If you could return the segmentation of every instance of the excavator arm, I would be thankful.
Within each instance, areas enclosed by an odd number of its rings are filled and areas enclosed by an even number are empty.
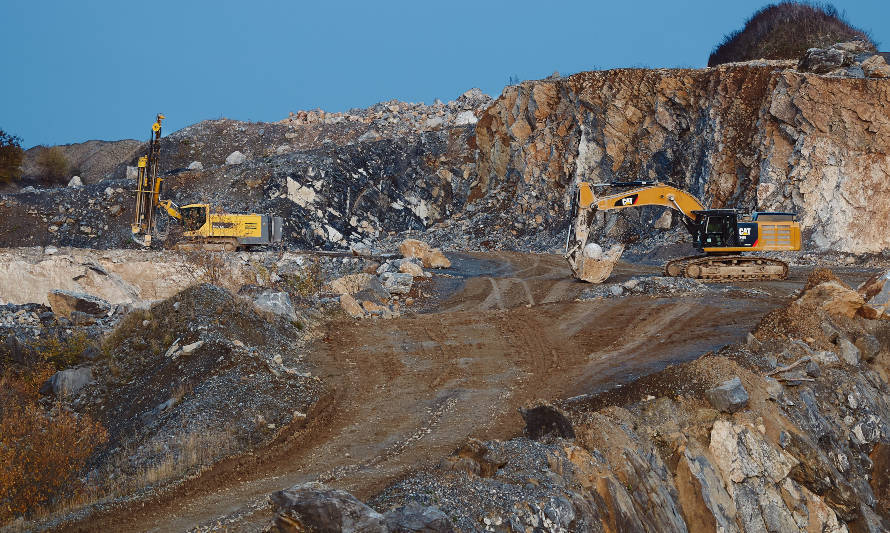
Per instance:
[[[182,221],[182,215],[179,209],[179,206],[170,200],[166,199],[164,200],[160,200],[157,205],[162,208],[166,211],[168,215],[177,220]]]
[[[573,220],[565,246],[565,256],[571,267],[575,277],[593,283],[600,283],[605,280],[620,257],[623,247],[614,247],[604,255],[596,246],[593,250],[586,249],[592,218],[596,210],[608,211],[640,206],[655,205],[672,208],[683,214],[687,226],[696,219],[695,211],[699,211],[704,209],[700,201],[689,193],[677,188],[655,182],[640,182],[597,184],[603,186],[630,186],[635,188],[621,193],[597,197],[594,191],[595,185],[587,182],[579,183],[576,197],[573,200]]]
[[[703,206],[699,200],[687,192],[668,185],[658,184],[640,187],[623,193],[610,195],[597,198],[592,191],[591,185],[587,183],[580,183],[579,188],[579,197],[581,208],[585,208],[584,201],[589,198],[587,205],[588,209],[595,201],[597,210],[606,211],[634,207],[658,205],[675,209],[690,219],[696,219],[694,212],[704,210]]]

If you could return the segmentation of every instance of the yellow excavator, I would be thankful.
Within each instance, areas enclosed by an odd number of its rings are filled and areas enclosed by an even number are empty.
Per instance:
[[[137,185],[134,221],[131,227],[133,239],[140,244],[147,247],[151,246],[153,233],[163,240],[168,235],[158,227],[157,213],[162,211],[183,225],[183,240],[176,246],[181,249],[197,249],[234,251],[240,248],[281,242],[283,222],[281,217],[252,213],[245,214],[219,212],[209,204],[200,203],[178,206],[171,200],[162,198],[164,178],[159,176],[159,166],[161,123],[165,116],[159,113],[152,127],[148,156],[139,157],[137,165]]]
[[[665,275],[723,282],[785,279],[788,273],[788,264],[780,260],[753,255],[743,256],[742,252],[783,251],[797,251],[801,249],[801,232],[794,213],[780,212],[755,212],[747,216],[734,209],[706,209],[697,198],[685,191],[659,182],[635,181],[599,184],[581,182],[573,199],[573,220],[566,243],[565,255],[576,278],[595,283],[605,281],[618,258],[614,255],[604,258],[599,254],[584,251],[600,247],[588,243],[591,222],[596,210],[606,211],[653,205],[671,208],[682,214],[682,222],[692,236],[693,247],[704,254],[671,260],[665,266]],[[633,187],[629,191],[597,197],[594,191],[594,186],[621,187]]]

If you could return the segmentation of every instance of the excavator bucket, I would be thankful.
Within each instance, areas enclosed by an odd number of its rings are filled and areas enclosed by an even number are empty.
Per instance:
[[[611,247],[608,251],[604,252],[595,244],[588,244],[576,260],[573,266],[573,273],[575,277],[583,281],[591,283],[603,283],[610,275],[621,256],[624,249],[624,245],[616,245]]]
[[[595,197],[589,184],[581,183],[572,201],[572,220],[566,242],[565,251],[565,257],[571,267],[574,277],[583,281],[591,283],[603,283],[610,275],[621,256],[624,249],[623,245],[616,245],[604,252],[598,244],[587,242],[590,230],[590,223],[596,208]]]

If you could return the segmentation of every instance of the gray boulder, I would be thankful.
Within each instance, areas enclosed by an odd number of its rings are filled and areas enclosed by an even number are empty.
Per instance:
[[[226,165],[237,165],[243,163],[246,159],[245,155],[239,151],[234,151],[226,157],[225,161]]]
[[[69,187],[74,188],[78,188],[83,187],[83,183],[80,176],[79,176],[74,175],[69,181],[67,185]]]
[[[390,294],[405,294],[409,293],[413,284],[413,278],[412,274],[391,272],[385,272],[379,276],[383,286]]]
[[[284,292],[277,292],[267,291],[260,294],[255,298],[254,303],[256,307],[262,310],[288,319],[295,322],[299,318],[294,308],[288,293]]]
[[[90,367],[82,367],[80,368],[68,369],[57,372],[46,381],[41,387],[39,392],[44,395],[59,395],[64,396],[76,394],[84,387],[95,382]]]
[[[845,338],[838,338],[837,345],[839,349],[839,354],[841,359],[848,364],[854,366],[859,364],[860,358],[860,350],[851,342]]]
[[[203,170],[204,169],[203,164],[199,161],[193,161],[187,166],[188,170],[199,171]]]
[[[103,299],[84,293],[54,289],[49,292],[47,296],[51,309],[56,314],[70,319],[72,312],[76,311],[94,316],[105,316],[111,311],[112,307],[110,303]]]
[[[272,493],[271,500],[275,513],[275,517],[271,532],[292,533],[310,531],[317,533],[385,533],[389,531],[383,515],[375,511],[345,491],[331,489],[319,483],[312,482],[296,485],[288,489]]]
[[[437,508],[424,506],[413,500],[406,505],[388,512],[385,516],[385,523],[391,533],[450,533],[455,531],[453,524],[446,514]]]
[[[739,377],[734,377],[705,392],[705,396],[715,409],[727,413],[734,413],[742,409],[747,405],[749,398],[748,394],[743,386]]]
[[[855,347],[859,349],[863,360],[867,362],[871,362],[881,350],[881,343],[875,336],[868,334],[863,334],[856,339],[855,343]]]
[[[842,67],[851,66],[853,63],[853,54],[840,49],[834,48],[823,49],[819,48],[811,48],[805,52],[798,65],[798,70],[805,72],[811,72],[819,74],[823,74],[828,73]]]

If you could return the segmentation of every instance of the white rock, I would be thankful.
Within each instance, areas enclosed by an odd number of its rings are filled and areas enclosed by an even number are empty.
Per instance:
[[[67,185],[69,187],[75,188],[79,188],[83,186],[83,184],[80,176],[73,176],[69,181]]]
[[[588,243],[584,248],[583,252],[583,256],[588,258],[595,259],[601,259],[603,255],[603,251],[601,246],[596,243]]]
[[[44,248],[44,254],[49,255],[53,255],[57,253],[58,253],[58,248],[54,246],[51,245]]]
[[[246,156],[239,151],[234,151],[226,157],[225,161],[226,165],[237,165],[243,163],[247,159]]]
[[[199,161],[193,161],[186,167],[190,170],[195,170],[199,171],[204,169],[203,164]],[[229,157],[230,157],[235,154],[233,153]],[[239,153],[240,152],[235,152],[235,153]],[[228,162],[228,158],[227,159],[227,164]]]
[[[848,364],[854,366],[859,364],[860,356],[860,350],[851,342],[845,338],[839,338],[837,344],[839,350],[841,359]]]
[[[459,126],[461,125],[476,124],[478,120],[474,113],[470,110],[459,113],[454,123]]]
[[[183,347],[180,353],[183,355],[188,355],[192,353],[199,348],[204,344],[204,340],[200,340],[193,343],[183,346]]]
[[[443,123],[443,119],[440,117],[429,117],[425,123],[425,127],[430,129],[435,128],[441,127]]]

